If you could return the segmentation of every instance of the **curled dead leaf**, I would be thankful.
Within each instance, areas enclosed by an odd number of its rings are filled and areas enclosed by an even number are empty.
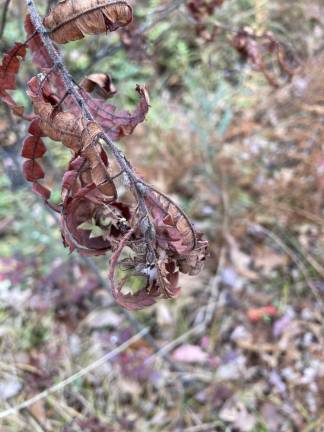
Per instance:
[[[132,10],[129,4],[125,1],[89,0],[60,0],[50,11],[48,15],[44,18],[43,23],[53,41],[60,44],[81,39],[87,34],[97,34],[109,31],[111,32],[130,23],[132,19]]]
[[[0,99],[17,115],[23,117],[24,115],[24,108],[18,105],[10,95],[7,90],[14,90],[16,87],[16,77],[20,69],[20,61],[25,59],[26,53],[26,44],[16,43],[12,49],[8,52],[4,54],[2,62],[0,66]]]
[[[145,200],[153,218],[156,231],[156,236],[158,244],[164,249],[170,249],[172,252],[180,254],[186,254],[193,250],[197,245],[196,233],[188,217],[171,199],[156,190],[150,190],[146,195]]]
[[[105,99],[113,97],[117,92],[116,87],[113,85],[111,76],[107,74],[101,73],[96,73],[87,76],[81,81],[80,85],[85,91],[101,98]]]
[[[139,123],[143,122],[149,109],[150,103],[148,91],[146,87],[144,86],[137,85],[136,90],[140,97],[140,100],[134,112],[122,111],[117,110],[116,106],[107,103],[101,99],[97,99],[85,91],[82,92],[90,111],[94,118],[102,127],[109,137],[114,140],[117,140],[123,137],[131,134]]]
[[[286,48],[269,33],[257,36],[251,31],[247,29],[243,29],[237,32],[233,40],[233,45],[243,58],[251,62],[254,68],[262,73],[270,85],[276,88],[280,86],[280,75],[274,72],[275,68],[279,69],[281,74],[285,75],[287,80],[290,81],[299,68],[296,59],[290,59]]]
[[[112,201],[117,198],[117,192],[115,186],[108,173],[108,168],[105,164],[102,154],[103,149],[101,147],[97,142],[100,136],[103,133],[101,127],[95,122],[89,122],[82,132],[81,138],[82,148],[82,153],[90,163],[91,175],[91,179],[98,189],[104,194],[111,197]]]
[[[51,92],[49,87],[45,82],[41,85],[37,77],[33,77],[28,84],[28,89],[27,93],[31,100],[36,114],[40,117],[40,127],[45,135],[56,141],[61,141],[66,146],[75,151],[79,151],[81,144],[81,133],[83,129],[82,120],[69,112],[64,112],[57,108],[59,105],[59,101]]]

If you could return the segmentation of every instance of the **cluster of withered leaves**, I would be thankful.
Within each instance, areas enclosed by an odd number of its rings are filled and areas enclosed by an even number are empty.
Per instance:
[[[130,25],[121,29],[120,34],[120,41],[122,45],[127,52],[129,58],[135,61],[142,61],[148,58],[148,54],[146,49],[147,43],[147,37],[144,33],[139,26],[138,22],[133,21]]]
[[[197,21],[201,22],[207,17],[213,14],[214,10],[218,7],[222,6],[224,2],[224,0],[189,0],[187,4],[187,8],[192,17]]]
[[[266,33],[258,36],[246,29],[242,29],[237,33],[233,39],[233,46],[241,55],[245,60],[250,62],[256,70],[262,72],[264,76],[271,86],[276,87],[280,87],[280,82],[283,80],[290,81],[298,69],[298,64],[297,60],[290,57],[287,49],[270,34]]]
[[[206,19],[212,15],[216,9],[222,6],[225,0],[189,0],[186,5],[189,13],[195,23],[195,29],[197,36],[201,37],[204,41],[213,41],[218,33],[218,29],[215,25],[210,32],[206,23]]]
[[[159,296],[172,299],[179,293],[178,280],[179,272],[194,274],[200,270],[206,256],[207,244],[194,229],[187,216],[168,198],[148,185],[136,175],[128,161],[124,159],[129,168],[126,178],[133,199],[129,202],[120,202],[115,180],[125,172],[114,175],[102,139],[119,139],[132,133],[137,124],[143,121],[149,108],[148,92],[144,86],[136,86],[141,100],[134,112],[118,111],[115,106],[107,103],[104,99],[115,94],[109,75],[98,74],[87,77],[80,88],[79,93],[91,115],[91,119],[76,102],[66,87],[59,68],[55,64],[34,27],[28,15],[24,26],[29,37],[25,44],[19,44],[5,56],[0,72],[0,96],[14,111],[22,116],[22,109],[18,109],[6,91],[16,88],[16,76],[19,70],[19,57],[24,58],[27,46],[31,52],[34,64],[39,66],[41,73],[29,80],[27,93],[33,106],[29,135],[23,144],[22,155],[26,160],[23,169],[26,179],[33,183],[33,189],[51,208],[60,213],[63,242],[71,251],[76,250],[83,255],[103,255],[111,251],[109,276],[112,292],[118,303],[129,309],[139,309],[153,304]],[[129,23],[132,18],[132,10],[126,2],[111,2],[96,0],[73,1],[60,0],[43,21],[51,39],[58,43],[62,43],[83,38],[85,34],[94,34],[114,30]],[[43,137],[60,142],[73,153],[62,181],[61,203],[57,205],[50,204],[51,190],[41,182],[46,174],[39,161],[47,151]],[[135,294],[121,292],[130,275],[143,277],[143,284]]]

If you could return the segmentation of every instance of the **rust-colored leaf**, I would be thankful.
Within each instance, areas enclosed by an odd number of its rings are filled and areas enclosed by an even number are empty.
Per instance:
[[[33,181],[33,186],[32,188],[33,192],[42,198],[46,199],[44,200],[49,200],[51,195],[51,191],[47,188],[38,182],[36,180],[34,183]]]
[[[180,272],[191,275],[197,275],[201,270],[205,262],[208,251],[208,241],[200,239],[201,233],[198,238],[196,248],[188,254],[183,254],[178,260],[178,264]]]
[[[249,319],[254,322],[260,321],[262,319],[266,317],[273,317],[277,316],[278,312],[277,308],[271,305],[267,306],[266,306],[258,308],[253,308],[248,310],[247,313]]]
[[[16,88],[16,76],[20,68],[20,59],[24,60],[26,53],[26,48],[25,44],[16,43],[12,49],[8,52],[4,54],[2,63],[0,67],[0,88],[6,90],[12,90]]]
[[[18,105],[10,95],[7,90],[14,90],[16,87],[16,77],[19,71],[20,67],[20,61],[25,59],[26,53],[26,44],[16,43],[12,49],[8,52],[4,54],[2,62],[0,66],[0,98],[4,103],[8,105],[11,110],[17,115],[23,117],[24,109],[23,107]]]
[[[80,196],[74,198],[68,202],[64,209],[64,214],[62,217],[62,233],[65,244],[70,247],[71,252],[76,248],[81,255],[104,255],[111,247],[111,243],[105,240],[101,237],[91,238],[90,236],[91,232],[83,229],[79,228],[82,224],[93,218],[97,210],[97,206],[85,197]]]
[[[152,305],[156,302],[159,292],[155,289],[147,290],[145,286],[135,294],[123,294],[121,291],[121,286],[119,287],[116,280],[116,270],[118,266],[118,261],[122,252],[124,247],[131,237],[135,231],[135,226],[122,238],[117,249],[112,256],[110,260],[109,273],[109,278],[111,290],[114,297],[117,303],[123,307],[129,310],[139,310]]]
[[[34,160],[30,160],[30,159],[26,161],[25,161],[23,165],[23,170],[25,178],[29,181],[33,181],[44,178],[45,175],[43,170],[41,166]]]
[[[41,128],[40,124],[41,122],[40,118],[36,117],[36,118],[32,120],[29,126],[28,131],[31,135],[40,137],[44,137],[45,135]]]
[[[41,138],[34,136],[28,136],[24,142],[22,151],[21,153],[22,157],[27,158],[29,159],[40,158],[45,154],[47,150]]]

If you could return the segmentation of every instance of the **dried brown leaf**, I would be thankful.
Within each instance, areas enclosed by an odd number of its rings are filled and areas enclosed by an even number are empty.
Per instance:
[[[108,166],[105,165],[102,155],[102,148],[97,142],[100,136],[103,132],[99,125],[95,122],[89,122],[83,131],[81,136],[82,150],[82,154],[86,157],[90,164],[92,181],[101,192],[106,195],[111,197],[112,201],[117,198],[117,192],[115,186],[108,173]]]
[[[132,19],[132,10],[129,4],[125,1],[89,0],[60,0],[51,10],[49,14],[44,18],[43,23],[49,32],[50,37],[57,43],[61,44],[81,39],[87,34],[95,34],[104,33],[108,31],[113,31],[130,23]]]
[[[155,190],[150,190],[150,192],[146,194],[145,200],[154,220],[154,224],[157,229],[157,241],[163,249],[168,249],[180,255],[191,252],[197,245],[196,233],[188,217],[172,200],[165,195]]]
[[[86,77],[81,81],[80,85],[83,89],[89,93],[91,93],[95,96],[105,99],[113,97],[117,92],[116,87],[113,85],[111,76],[107,74],[101,73],[94,73],[96,74],[91,74]]]
[[[81,134],[83,129],[82,120],[78,118],[73,114],[69,112],[61,112],[56,109],[59,101],[57,100],[50,93],[49,88],[45,83],[42,87],[36,77],[33,77],[28,84],[28,89],[27,93],[31,100],[36,114],[40,117],[40,127],[45,135],[56,141],[61,141],[66,146],[70,148],[74,151],[78,151],[81,146]]]

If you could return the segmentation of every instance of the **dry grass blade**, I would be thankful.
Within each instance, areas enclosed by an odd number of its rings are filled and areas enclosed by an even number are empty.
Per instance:
[[[109,31],[113,31],[130,23],[132,19],[132,10],[126,1],[117,1],[113,2],[105,0],[60,0],[58,3],[43,20],[44,25],[49,32],[51,39],[60,44],[81,39],[87,34],[97,34]]]
[[[44,391],[29,399],[15,406],[4,411],[0,412],[0,419],[8,416],[16,414],[20,411],[29,407],[38,401],[42,399],[46,398],[51,394],[56,392],[62,389],[76,380],[86,375],[102,365],[106,362],[110,360],[118,354],[126,350],[129,346],[138,341],[146,334],[148,333],[148,328],[145,328],[138,333],[119,346],[108,353],[107,353],[102,357],[89,365],[75,374]]]
[[[281,249],[289,256],[296,265],[305,279],[307,285],[313,294],[317,301],[317,302],[321,309],[322,314],[324,311],[324,305],[319,291],[313,282],[310,278],[308,274],[307,268],[306,268],[304,263],[293,250],[292,250],[275,234],[271,231],[257,224],[256,227],[260,232],[264,232],[268,237],[278,244]]]

